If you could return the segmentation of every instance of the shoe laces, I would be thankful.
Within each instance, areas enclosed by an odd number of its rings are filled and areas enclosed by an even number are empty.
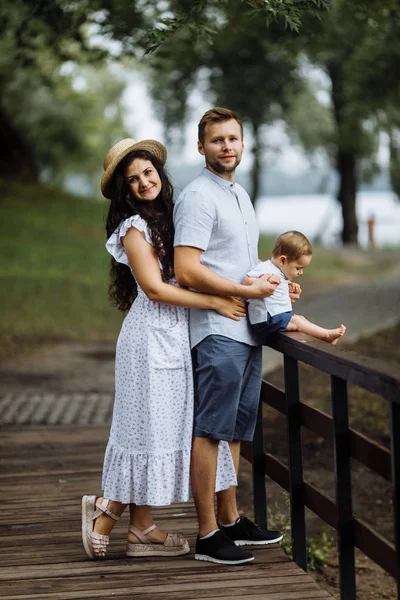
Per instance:
[[[257,524],[252,522],[251,520],[244,516],[241,518],[244,523],[246,530],[250,529],[249,528],[249,527],[254,528],[256,528],[258,531],[263,532],[262,528]]]

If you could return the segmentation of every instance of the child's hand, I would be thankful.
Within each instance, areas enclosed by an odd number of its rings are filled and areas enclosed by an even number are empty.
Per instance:
[[[291,299],[292,303],[295,302],[299,299],[302,292],[301,287],[299,284],[293,282],[289,282],[288,286],[290,299]]]

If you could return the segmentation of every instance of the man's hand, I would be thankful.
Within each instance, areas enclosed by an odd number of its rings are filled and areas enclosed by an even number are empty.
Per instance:
[[[293,282],[289,282],[288,286],[289,290],[289,296],[292,302],[293,303],[297,301],[299,299],[302,292],[301,287],[299,284]]]
[[[246,295],[247,298],[264,298],[273,294],[277,285],[281,282],[279,276],[270,274],[266,274],[258,278],[248,277],[247,275],[243,283],[249,287],[251,291],[251,295]]]
[[[272,283],[276,285],[279,285],[281,280],[280,279],[279,275],[273,274],[265,274],[261,276],[261,279],[263,279],[268,282]]]

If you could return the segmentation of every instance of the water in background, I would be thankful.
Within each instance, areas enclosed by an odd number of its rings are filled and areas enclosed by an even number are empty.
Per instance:
[[[327,195],[306,195],[296,196],[271,196],[261,197],[258,202],[256,208],[257,219],[262,233],[275,235],[291,229],[297,229],[306,235],[312,241],[318,238],[323,245],[330,246],[337,246],[340,242],[340,235],[342,224],[341,208],[334,197]],[[368,247],[368,235],[367,220],[373,215],[375,219],[374,235],[377,246],[400,245],[400,203],[392,192],[360,192],[357,197],[357,215],[359,223],[359,242],[362,247]]]

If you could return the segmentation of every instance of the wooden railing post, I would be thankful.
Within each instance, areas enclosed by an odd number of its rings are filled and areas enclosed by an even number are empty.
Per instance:
[[[304,494],[302,456],[301,423],[301,411],[298,374],[298,364],[296,360],[285,355],[284,360],[285,393],[286,397],[287,417],[287,425],[289,453],[290,504],[291,510],[291,524],[293,555],[294,560],[303,570],[307,571],[307,560],[305,518]]]
[[[399,600],[400,600],[400,405],[391,401],[390,406],[390,418],[391,440],[392,464],[393,501],[394,521],[394,533],[396,553],[397,573],[397,595]]]
[[[256,425],[252,447],[252,462],[253,484],[254,515],[256,523],[261,527],[267,528],[267,503],[265,481],[265,468],[266,458],[264,450],[263,419],[263,406],[260,398]]]
[[[356,600],[355,561],[354,548],[355,542],[352,503],[351,470],[351,453],[348,414],[347,381],[332,375],[331,380],[332,410],[334,434],[334,464],[336,480],[337,518],[339,563],[340,569],[340,580],[341,600]]]

